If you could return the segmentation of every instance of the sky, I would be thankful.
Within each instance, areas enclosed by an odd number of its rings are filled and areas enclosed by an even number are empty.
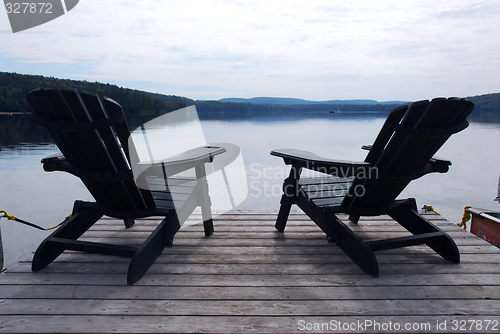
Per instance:
[[[470,96],[500,92],[500,1],[467,0],[463,1],[433,0],[345,1],[323,0],[257,0],[253,1],[225,0],[182,1],[160,0],[139,1],[125,0],[80,0],[77,6],[59,18],[28,30],[12,33],[6,11],[0,10],[0,71],[109,83],[124,87],[202,100],[232,97],[247,98],[265,96],[299,98],[319,101],[337,99],[373,99],[378,101],[430,99],[439,96]]]

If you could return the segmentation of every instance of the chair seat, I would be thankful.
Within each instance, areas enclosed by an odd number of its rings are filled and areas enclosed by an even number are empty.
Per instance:
[[[348,177],[344,178],[340,177],[312,177],[308,178],[303,178],[299,180],[300,189],[301,188],[317,207],[326,207],[336,205],[340,205],[342,201],[347,194],[354,180],[354,177]]]
[[[195,190],[197,183],[196,177],[191,178],[169,178],[168,180],[160,178],[147,178],[147,182],[153,198],[156,208],[163,208],[174,209],[176,206],[181,208]]]

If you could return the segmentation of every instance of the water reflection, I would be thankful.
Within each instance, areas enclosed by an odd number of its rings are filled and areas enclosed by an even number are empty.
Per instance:
[[[282,182],[289,172],[281,159],[269,155],[270,150],[281,148],[294,148],[312,151],[319,155],[345,160],[359,161],[365,159],[366,151],[361,150],[361,145],[373,143],[387,114],[342,115],[344,114],[317,114],[259,117],[238,117],[231,115],[226,119],[216,115],[199,115],[207,142],[230,142],[240,147],[246,169],[249,196],[237,208],[243,210],[278,210]],[[59,172],[50,173],[44,172],[40,163],[41,158],[57,151],[46,131],[30,121],[26,115],[0,116],[0,208],[23,219],[48,227],[60,223],[71,211],[75,199],[93,200],[79,179],[68,174]],[[500,204],[493,201],[497,194],[497,185],[500,172],[500,155],[496,144],[500,141],[500,123],[472,122],[468,129],[450,138],[436,155],[451,160],[453,164],[447,174],[431,174],[411,183],[400,197],[415,197],[419,206],[431,205],[450,221],[459,222],[465,205],[494,209],[500,209]],[[48,232],[39,231],[2,219],[0,223],[6,252],[6,264],[11,263],[27,252],[33,250],[41,240],[47,236]],[[130,127],[134,128],[157,116],[150,115],[145,118],[127,116]]]

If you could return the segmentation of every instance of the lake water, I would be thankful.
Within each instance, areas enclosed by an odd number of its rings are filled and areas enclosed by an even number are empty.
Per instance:
[[[367,153],[360,146],[372,143],[386,118],[386,114],[309,114],[286,117],[270,117],[236,118],[232,117],[202,118],[202,128],[208,142],[228,142],[240,146],[245,166],[248,184],[248,197],[236,208],[240,210],[278,210],[282,183],[288,171],[282,160],[269,154],[271,150],[279,148],[294,148],[308,150],[322,156],[344,160],[362,161]],[[57,149],[43,129],[31,123],[27,116],[18,115],[8,116],[0,115],[0,209],[28,221],[47,227],[60,223],[71,211],[75,199],[92,200],[91,196],[78,178],[62,172],[44,173],[40,161],[43,157],[55,153]],[[455,224],[461,220],[464,206],[469,205],[483,208],[500,209],[500,204],[493,201],[497,194],[497,188],[500,171],[500,157],[497,146],[500,141],[500,123],[471,122],[469,128],[451,137],[436,155],[451,160],[453,164],[447,174],[431,174],[412,182],[399,197],[415,197],[419,206],[431,205],[446,218]],[[38,230],[1,218],[0,225],[5,257],[5,267],[36,247],[51,232]],[[141,119],[129,119],[129,124],[141,125]]]

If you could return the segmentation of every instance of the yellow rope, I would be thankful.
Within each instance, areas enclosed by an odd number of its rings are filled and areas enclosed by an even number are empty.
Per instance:
[[[9,220],[14,220],[17,218],[14,216],[9,214],[4,210],[0,210],[0,213],[2,213],[5,215],[2,217],[6,217]]]
[[[463,215],[462,220],[461,222],[456,224],[458,226],[463,227],[466,231],[467,227],[466,222],[470,220],[471,219],[471,215],[470,212],[467,211],[467,209],[473,207],[471,206],[465,206]]]
[[[23,220],[18,218],[13,215],[9,214],[4,210],[0,210],[0,214],[4,214],[2,215],[0,215],[0,218],[6,217],[9,220],[13,220],[24,224],[38,229],[46,231],[54,229],[58,227],[64,223],[65,221],[71,217],[71,214],[61,223],[52,227],[46,228],[41,227],[37,225]]]
[[[434,210],[434,208],[430,205],[424,205],[423,209],[427,212],[429,211],[432,212],[436,213],[436,214],[441,216],[438,212]]]
[[[60,226],[62,224],[60,224],[47,228],[43,228],[44,231],[46,231],[54,229]]]

